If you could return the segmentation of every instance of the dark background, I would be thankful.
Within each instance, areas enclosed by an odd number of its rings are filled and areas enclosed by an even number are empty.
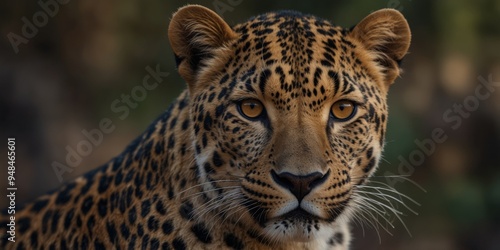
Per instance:
[[[374,180],[385,182],[418,201],[422,206],[412,206],[420,215],[405,214],[404,220],[412,236],[395,220],[396,228],[390,230],[392,236],[380,229],[381,244],[375,230],[354,226],[354,249],[499,249],[500,239],[500,87],[493,87],[490,96],[461,116],[453,112],[454,105],[463,104],[473,107],[475,90],[481,83],[478,77],[500,82],[500,1],[488,0],[468,1],[464,0],[418,1],[414,0],[362,1],[283,1],[217,0],[213,1],[191,1],[218,11],[230,25],[239,23],[254,15],[278,9],[292,9],[326,18],[341,26],[350,27],[374,10],[389,7],[399,9],[408,19],[413,35],[410,53],[403,62],[404,74],[396,82],[389,93],[390,115],[384,158]],[[72,172],[63,175],[63,181],[67,181],[105,162],[118,153],[164,110],[185,86],[176,72],[166,33],[171,14],[179,7],[189,3],[181,0],[154,1],[110,0],[74,0],[60,6],[25,44],[19,44],[17,54],[9,40],[12,34],[22,35],[24,17],[31,22],[44,10],[37,2],[17,0],[0,2],[0,135],[5,146],[0,146],[0,155],[6,155],[7,137],[16,137],[16,179],[18,205],[61,185],[51,165],[54,161],[65,163],[66,146],[73,148],[85,138],[81,131],[97,129],[102,118],[109,118],[115,127]],[[141,84],[148,66],[153,67],[172,73],[155,89],[147,92],[147,97],[122,120],[110,107],[114,100]],[[428,142],[436,128],[442,128],[447,139],[427,152],[419,147],[415,140]],[[0,190],[6,190],[7,159],[3,158],[0,186]],[[7,205],[4,191],[0,191],[0,208]],[[389,177],[394,175],[407,176],[408,180]]]

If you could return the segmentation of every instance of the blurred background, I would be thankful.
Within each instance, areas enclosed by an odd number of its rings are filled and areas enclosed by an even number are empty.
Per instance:
[[[57,5],[44,6],[34,1],[17,0],[0,2],[0,135],[5,146],[0,146],[0,155],[6,155],[6,137],[16,137],[16,179],[18,204],[26,202],[61,185],[52,167],[53,162],[65,163],[68,147],[73,148],[85,138],[81,131],[96,129],[103,118],[110,119],[115,127],[72,171],[62,175],[63,183],[102,164],[119,153],[154,120],[186,86],[176,72],[166,33],[171,14],[178,8],[188,3],[201,4],[217,11],[230,24],[236,24],[260,13],[281,9],[291,9],[319,16],[345,27],[351,27],[372,11],[389,7],[399,9],[408,19],[413,35],[410,53],[403,62],[404,73],[391,89],[389,97],[390,115],[384,159],[375,179],[387,183],[416,200],[421,206],[412,206],[419,214],[408,213],[403,218],[412,236],[398,223],[390,231],[393,236],[381,230],[381,243],[375,230],[354,226],[354,249],[500,249],[500,0],[461,0],[311,1],[280,1],[220,0],[198,1],[169,0],[137,1],[60,0]],[[113,111],[110,105],[142,83],[148,67],[171,73],[159,86],[152,90],[124,117]],[[3,158],[0,187],[3,198],[6,189],[6,158]],[[444,142],[430,142],[437,130],[443,134]],[[6,199],[1,198],[0,207],[7,207]],[[387,176],[406,175],[409,180]]]

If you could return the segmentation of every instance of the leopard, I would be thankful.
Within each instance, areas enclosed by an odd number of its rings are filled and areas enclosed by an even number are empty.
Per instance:
[[[201,5],[188,5],[176,10],[168,26],[168,36],[178,72],[187,86],[169,108],[120,154],[102,166],[64,184],[57,190],[44,195],[18,209],[15,215],[16,229],[15,242],[8,241],[7,224],[9,217],[4,211],[1,217],[1,249],[321,249],[350,249],[352,239],[351,224],[363,203],[358,187],[368,181],[378,167],[383,151],[388,115],[387,95],[390,87],[401,74],[401,62],[409,50],[411,34],[408,22],[398,10],[382,9],[371,13],[350,29],[337,26],[327,20],[293,11],[277,11],[252,17],[248,21],[231,26],[217,13]]]

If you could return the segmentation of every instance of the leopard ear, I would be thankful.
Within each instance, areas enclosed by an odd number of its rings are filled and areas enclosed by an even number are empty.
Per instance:
[[[351,33],[352,36],[363,44],[364,48],[373,53],[375,59],[379,64],[383,73],[385,74],[385,84],[388,85],[392,84],[397,76],[399,76],[400,72],[399,64],[409,49],[411,38],[411,34],[409,26],[405,18],[400,12],[393,9],[383,9],[372,13],[366,17],[359,23],[354,28]]]
[[[210,9],[197,5],[188,5],[179,9],[172,17],[168,30],[168,34],[171,46],[174,52],[179,73],[192,89],[197,74],[202,67],[205,66],[206,60],[212,57],[214,52],[219,49],[224,49],[228,43],[236,37],[236,34],[224,20]]]

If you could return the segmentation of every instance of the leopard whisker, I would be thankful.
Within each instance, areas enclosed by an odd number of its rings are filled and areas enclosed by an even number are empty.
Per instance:
[[[249,202],[247,203],[245,202],[240,205],[244,206],[240,209],[245,209],[245,206],[250,207],[248,210],[252,209],[253,207],[258,206],[257,202],[256,202],[252,200],[248,200]],[[235,223],[235,225],[238,223],[244,214],[243,212],[238,218]],[[253,201],[253,205],[252,203]]]
[[[371,202],[363,198],[365,198],[366,197],[362,197],[358,202],[358,206],[359,206],[367,209],[361,210],[361,211],[367,215],[373,221],[375,225],[379,226],[390,235],[393,236],[393,235],[388,228],[381,223],[377,218],[379,217],[375,215],[378,215],[384,219],[392,228],[394,228],[393,224],[388,221],[386,217],[378,212],[377,211],[373,206],[368,206],[367,208],[367,203]],[[372,211],[376,213],[372,213],[372,212]]]
[[[401,223],[406,230],[409,235],[412,236],[408,228],[402,219],[400,215],[404,215],[405,214],[396,209],[392,208],[381,202],[367,197],[362,197],[366,199],[366,201],[369,201],[376,204],[384,207],[390,210],[396,217]]]
[[[223,190],[230,189],[236,189],[240,187],[241,186],[226,186],[222,187],[218,187],[210,189],[204,190],[185,196],[185,198],[195,197],[199,197],[200,196],[208,193],[211,192]]]
[[[246,200],[242,202],[238,202],[234,204],[230,207],[225,211],[224,212],[224,219],[222,223],[224,223],[226,219],[230,218],[232,215],[240,211],[245,209],[245,206],[253,201],[249,200]],[[234,224],[236,226],[239,220],[243,215],[243,212],[238,219]],[[226,213],[227,211],[231,211],[230,213]],[[232,210],[236,208],[239,208],[233,211]],[[240,199],[241,201],[242,197],[239,197]]]
[[[195,215],[198,217],[203,217],[204,215],[218,206],[220,206],[221,202],[218,202],[221,200],[226,198],[227,197],[220,196],[216,196],[207,202],[202,204],[199,209],[195,212]]]
[[[241,199],[241,193],[239,192],[232,192],[227,199],[225,199],[224,203],[230,203],[230,206],[229,206],[219,213],[216,219],[219,220],[223,218],[224,218],[220,224],[223,224],[228,217],[227,215],[227,211],[231,211],[232,210],[236,207],[238,207],[238,203],[237,201]],[[215,225],[217,225],[220,223],[212,223],[212,227],[208,230],[211,231]]]
[[[388,213],[385,209],[378,208],[372,204],[369,203],[371,202],[367,202],[362,204],[365,206],[366,206],[377,214],[381,216],[392,228],[396,228],[395,227],[386,217]],[[361,205],[360,203],[359,205]]]
[[[370,188],[374,189],[379,193],[376,193],[358,190],[358,192],[361,192],[376,196],[385,200],[389,203],[392,204],[392,202],[388,199],[390,199],[402,205],[411,212],[416,215],[418,215],[418,213],[411,208],[403,201],[394,197],[391,195],[383,193],[376,187],[371,187],[365,186],[366,188]],[[420,204],[416,202],[411,199],[408,199],[413,202],[417,205],[420,206]]]
[[[231,182],[239,182],[239,180],[212,180],[214,181],[209,181],[205,182],[195,185],[192,186],[183,190],[176,194],[179,195],[195,188],[205,186],[203,185],[214,183]]]
[[[363,209],[361,208],[363,207],[359,206],[363,204],[358,204],[356,201],[356,206],[357,204],[360,212],[360,213],[357,214],[364,219],[364,221],[368,223],[367,225],[371,225],[371,226],[376,232],[378,236],[379,240],[379,242],[381,242],[381,238],[380,233],[378,227],[372,220],[374,219],[366,217],[367,212]]]
[[[398,196],[399,200],[401,201],[405,200],[402,198],[404,198],[419,206],[420,206],[420,204],[408,196],[403,194],[392,187],[387,185],[387,188],[383,187],[378,187],[365,184],[361,185],[357,185],[356,188],[360,189],[364,188],[377,190],[377,192],[385,191],[393,194]],[[372,181],[372,183],[384,184],[386,183],[381,183]]]

